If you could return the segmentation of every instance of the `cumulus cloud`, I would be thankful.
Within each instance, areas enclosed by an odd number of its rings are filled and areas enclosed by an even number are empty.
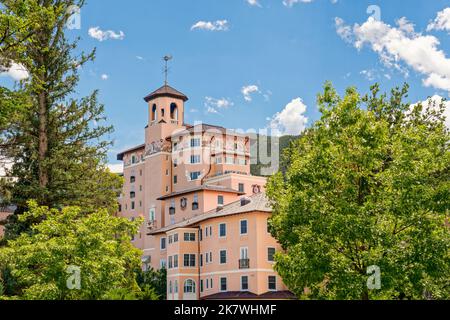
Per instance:
[[[110,172],[119,174],[123,173],[123,164],[108,164],[107,166],[110,171]]]
[[[245,101],[250,102],[252,101],[252,94],[256,93],[260,93],[260,91],[257,85],[250,85],[242,87],[241,92],[243,94]]]
[[[109,78],[110,77],[106,74],[102,74],[101,77],[102,80],[108,80]]]
[[[344,20],[338,17],[336,17],[335,20],[335,25],[337,34],[345,41],[350,43],[351,42],[353,41],[353,34],[352,29],[350,26],[346,25],[345,24]]]
[[[250,6],[254,6],[261,7],[261,6],[258,0],[246,0],[246,1]]]
[[[204,103],[206,110],[207,113],[213,113],[217,114],[219,113],[218,109],[227,109],[235,104],[230,99],[226,98],[222,98],[218,99],[211,97],[206,96],[208,97],[205,97],[205,103]]]
[[[314,0],[283,0],[283,5],[287,7],[291,7],[296,4],[299,3],[309,3],[313,1]]]
[[[9,77],[15,81],[19,81],[27,79],[29,77],[29,73],[23,65],[15,63],[12,63],[8,70],[4,70],[0,65],[0,76],[4,76]]]
[[[125,36],[124,32],[120,31],[117,34],[115,31],[109,30],[104,31],[99,28],[101,27],[91,27],[88,31],[89,36],[101,42],[104,41],[111,39],[112,40],[122,40],[126,37]]]
[[[195,23],[195,24],[191,26],[191,31],[193,30],[197,30],[218,31],[228,31],[229,29],[229,25],[227,20],[218,20],[216,21],[199,21]]]
[[[445,9],[437,13],[437,16],[434,21],[431,22],[427,27],[427,31],[435,30],[448,31],[450,34],[450,8],[445,8]]]
[[[437,89],[445,90],[450,93],[450,60],[443,50],[439,49],[440,41],[435,37],[431,35],[423,35],[414,31],[414,25],[405,18],[398,19],[396,27],[370,17],[363,25],[356,24],[352,27],[346,25],[342,19],[338,18],[336,26],[337,33],[345,40],[351,42],[357,50],[361,50],[364,46],[368,46],[377,54],[384,65],[390,68],[394,68],[408,75],[408,67],[424,76],[423,85],[429,87],[433,87]],[[345,32],[342,31],[344,27]]]
[[[307,125],[308,119],[305,115],[307,107],[303,102],[301,98],[296,98],[286,105],[284,109],[280,112],[276,113],[270,120],[269,128],[271,129],[273,135],[298,135],[305,130]]]
[[[372,81],[376,79],[377,77],[377,75],[376,70],[372,69],[367,69],[369,70],[363,70],[359,73],[362,75],[369,81]]]

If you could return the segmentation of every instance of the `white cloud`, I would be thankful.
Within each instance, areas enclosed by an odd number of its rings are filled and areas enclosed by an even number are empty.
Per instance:
[[[433,109],[437,110],[444,98],[438,95],[435,95],[424,101],[421,101],[415,104],[411,105],[411,110],[419,103],[421,103],[424,109],[428,107],[430,107],[433,111]],[[450,101],[444,101],[445,110],[443,114],[445,118],[445,123],[446,127],[450,130]]]
[[[309,3],[313,1],[314,0],[283,0],[283,5],[288,7],[292,7],[294,5],[298,3]]]
[[[215,31],[225,31],[229,30],[229,25],[227,20],[218,20],[213,22],[209,21],[199,21],[192,26],[190,30],[194,30],[198,29],[200,30]]]
[[[450,8],[445,8],[445,9],[437,13],[437,16],[434,21],[430,23],[427,27],[427,31],[436,30],[450,31]]]
[[[115,173],[119,174],[123,173],[123,164],[108,164],[107,166],[109,170],[113,173]]]
[[[435,88],[445,90],[450,93],[450,59],[446,57],[445,51],[439,49],[440,42],[437,38],[431,35],[424,35],[414,32],[414,25],[405,18],[402,18],[397,21],[397,28],[371,17],[366,22],[361,25],[355,24],[351,30],[350,34],[346,32],[344,39],[349,39],[359,51],[366,45],[379,55],[381,62],[386,66],[390,68],[394,68],[402,72],[407,76],[408,72],[406,66],[424,75],[423,84],[426,86],[431,86]],[[339,23],[340,27],[349,30],[342,20],[340,18]]]
[[[109,78],[110,77],[106,74],[102,74],[101,77],[102,80],[108,80]]]
[[[23,65],[15,63],[12,63],[9,69],[5,70],[7,71],[0,72],[0,76],[6,76],[11,78],[15,81],[19,81],[27,79],[29,77],[29,73]],[[0,71],[2,71],[2,68],[0,68]]]
[[[207,113],[214,113],[218,114],[219,113],[218,109],[226,109],[234,105],[234,104],[230,99],[226,98],[222,98],[218,99],[210,97],[205,97],[205,103],[204,103],[206,110]]]
[[[101,42],[104,41],[111,39],[112,40],[122,40],[126,37],[125,36],[124,32],[120,31],[117,34],[115,31],[109,30],[104,31],[102,30],[98,27],[91,27],[88,31],[89,36]]]
[[[337,34],[345,41],[350,43],[353,39],[353,33],[351,27],[346,25],[345,24],[344,20],[338,17],[336,17],[335,20],[335,25]]]
[[[137,59],[142,61],[145,60],[144,57],[140,56],[136,56]]]
[[[307,107],[303,102],[301,98],[296,98],[286,105],[286,106],[282,111],[275,114],[270,120],[269,126],[272,131],[272,135],[298,135],[305,130],[307,125],[308,119],[305,114]]]
[[[254,85],[250,85],[242,87],[241,92],[243,94],[244,98],[247,102],[251,102],[252,101],[252,97],[251,95],[255,93],[260,93],[258,86]]]
[[[363,70],[359,73],[362,75],[369,81],[373,81],[374,80],[378,77],[375,69],[370,69],[368,70]]]
[[[246,1],[250,6],[254,6],[261,7],[261,6],[258,0],[246,0]]]

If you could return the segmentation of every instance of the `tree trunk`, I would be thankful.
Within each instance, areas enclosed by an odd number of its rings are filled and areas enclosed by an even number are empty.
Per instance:
[[[39,96],[39,142],[38,146],[39,152],[38,151],[39,157],[39,186],[42,188],[46,188],[48,181],[48,176],[47,167],[45,164],[45,160],[47,156],[48,148],[48,137],[47,133],[48,115],[46,94],[44,92],[40,92],[38,98]]]

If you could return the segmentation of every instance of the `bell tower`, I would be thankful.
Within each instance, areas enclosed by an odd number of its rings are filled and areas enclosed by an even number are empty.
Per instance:
[[[145,130],[145,191],[144,206],[146,221],[158,228],[165,226],[164,215],[165,206],[164,201],[157,200],[160,197],[169,194],[173,191],[173,183],[172,172],[173,168],[170,138],[175,131],[185,129],[184,122],[184,117],[185,103],[189,98],[179,91],[170,86],[167,82],[167,75],[168,71],[167,64],[169,57],[164,58],[166,63],[165,72],[165,81],[164,85],[146,96],[144,99],[148,106],[148,124]],[[146,248],[154,248],[157,244],[153,243],[153,237],[145,238]]]

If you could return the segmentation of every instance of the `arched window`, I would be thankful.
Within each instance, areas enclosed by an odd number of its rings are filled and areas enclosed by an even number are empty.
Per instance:
[[[184,284],[184,293],[194,293],[196,292],[195,283],[192,279],[187,279]]]
[[[161,109],[161,117],[165,117],[165,110],[163,109]]]
[[[172,120],[178,120],[178,108],[176,104],[174,103],[173,102],[170,106],[170,116]]]
[[[156,121],[157,119],[157,108],[156,104],[153,104],[152,108],[151,121]]]

